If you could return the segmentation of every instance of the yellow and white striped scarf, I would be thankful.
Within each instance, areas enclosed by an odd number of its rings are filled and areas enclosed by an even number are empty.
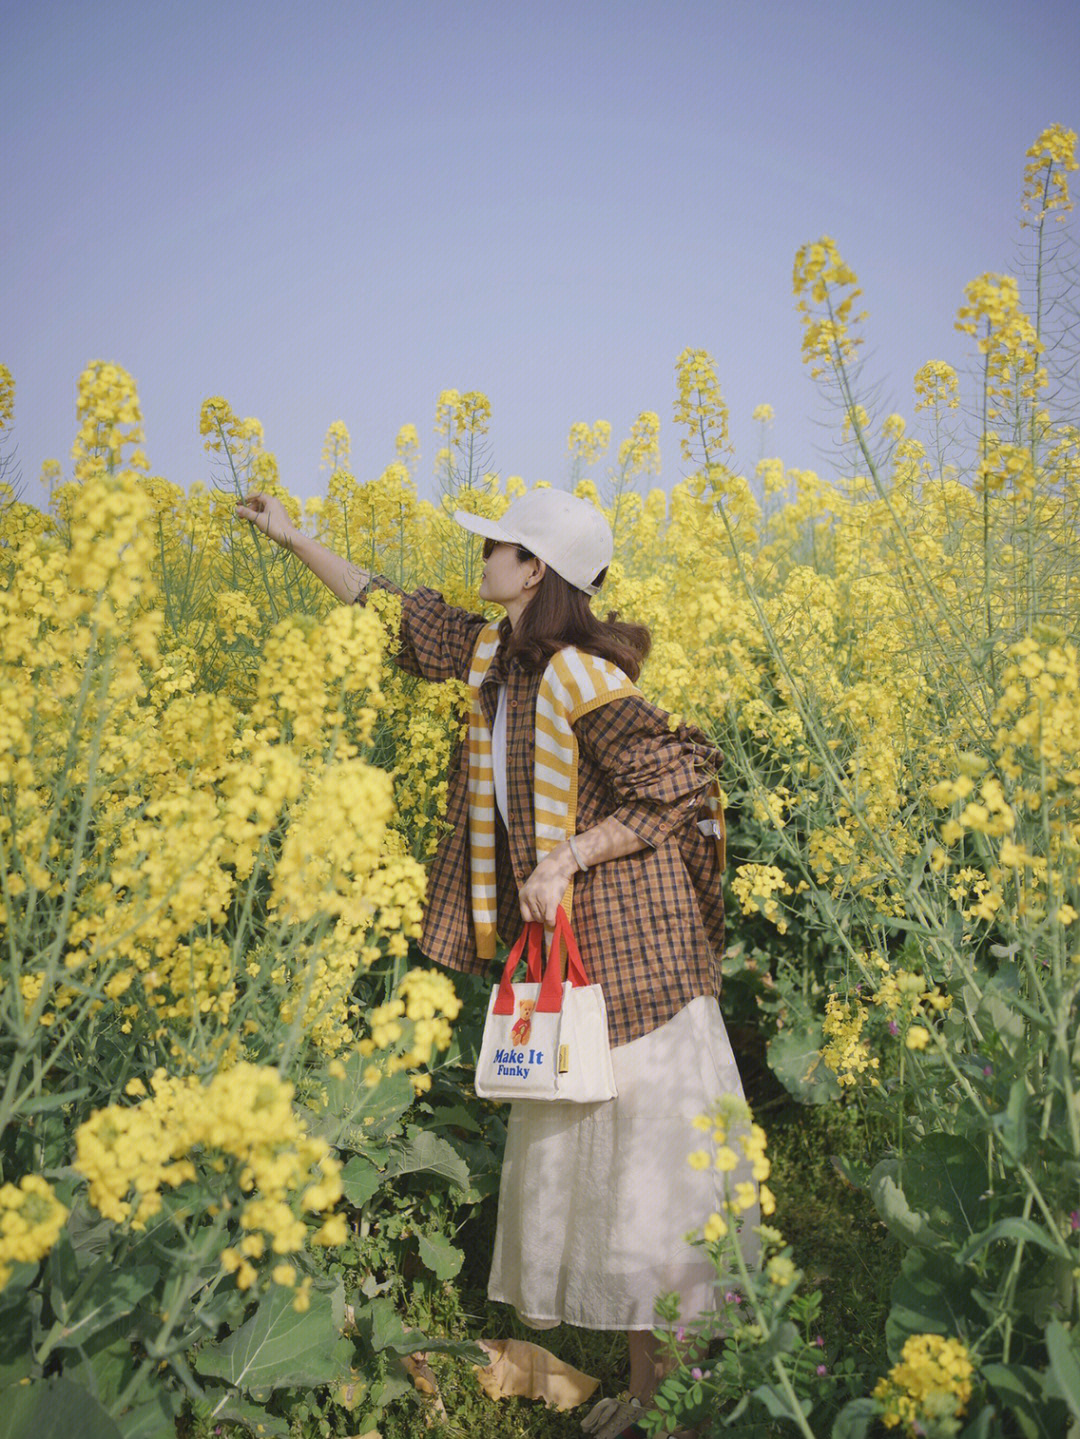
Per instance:
[[[609,661],[567,645],[553,656],[542,676],[536,706],[534,793],[536,853],[538,863],[576,828],[578,747],[572,724],[585,713],[614,699],[641,693],[624,672]],[[499,646],[498,625],[493,623],[482,629],[476,644],[468,682],[471,695],[468,741],[469,775],[470,861],[473,920],[478,956],[493,959],[496,939],[495,797],[491,734],[480,701],[480,687]],[[569,918],[571,909],[572,881],[562,902]]]
[[[541,679],[536,708],[534,798],[537,863],[567,836],[575,834],[578,773],[578,747],[572,724],[585,713],[614,699],[641,693],[625,673],[611,662],[570,646],[553,655]],[[481,958],[494,958],[496,933],[495,796],[491,732],[480,703],[480,687],[499,646],[498,624],[489,624],[481,631],[474,652],[469,679],[471,702],[468,737],[471,895],[477,951]],[[562,903],[569,917],[571,908],[572,882]]]

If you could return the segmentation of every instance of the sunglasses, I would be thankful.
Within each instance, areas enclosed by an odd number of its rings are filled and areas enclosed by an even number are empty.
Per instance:
[[[490,538],[485,538],[483,543],[482,552],[482,556],[484,560],[489,559],[498,544],[507,542],[500,542]],[[534,558],[532,552],[519,545],[516,548],[520,559]]]

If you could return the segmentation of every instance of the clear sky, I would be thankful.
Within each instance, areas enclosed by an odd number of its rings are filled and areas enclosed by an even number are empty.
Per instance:
[[[434,401],[442,388],[483,389],[492,401],[491,466],[502,474],[564,482],[569,424],[607,418],[616,444],[643,408],[661,414],[665,485],[683,473],[671,416],[676,358],[687,345],[715,355],[742,468],[752,468],[760,449],[751,409],[768,400],[777,413],[766,449],[792,466],[825,468],[822,403],[801,364],[790,272],[798,245],[830,233],[862,280],[868,311],[868,369],[894,407],[910,411],[911,375],[929,357],[963,364],[967,341],[952,329],[966,280],[1014,265],[1024,151],[1050,123],[1080,128],[1080,17],[1075,0],[819,0],[307,0],[155,0],[7,0],[0,60],[0,116],[6,144],[0,226],[4,300],[0,356],[16,377],[15,440],[25,499],[37,501],[41,461],[56,456],[69,472],[77,373],[95,357],[125,365],[139,384],[151,470],[184,485],[209,474],[196,422],[203,397],[223,393],[239,414],[259,416],[288,486],[301,496],[321,492],[320,449],[328,424],[342,418],[352,433],[354,471],[369,478],[389,463],[398,427],[414,422],[422,437],[421,489],[431,485]]]

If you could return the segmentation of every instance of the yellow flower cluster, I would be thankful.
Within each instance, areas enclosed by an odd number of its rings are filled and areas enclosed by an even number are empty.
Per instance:
[[[955,370],[948,362],[932,360],[920,367],[914,378],[914,391],[917,397],[915,411],[942,407],[949,409],[958,409],[960,404],[958,378]]]
[[[938,986],[928,986],[923,975],[900,968],[894,971],[890,970],[884,972],[879,980],[877,989],[873,996],[873,1002],[881,1006],[892,1016],[899,1015],[907,1019],[947,1011],[952,1005],[951,997],[943,993]]]
[[[759,913],[775,925],[779,933],[787,933],[787,924],[775,896],[794,893],[783,873],[778,867],[771,865],[748,863],[737,866],[732,882],[732,888],[744,915]]]
[[[802,347],[804,360],[811,364],[811,376],[818,377],[851,361],[862,339],[851,333],[851,326],[865,318],[865,312],[853,314],[854,303],[861,295],[856,275],[843,260],[834,241],[825,235],[819,241],[800,247],[795,259],[793,285],[804,328]]]
[[[765,496],[779,494],[785,487],[787,482],[783,464],[780,459],[773,457],[764,457],[758,463],[754,473],[761,484]]]
[[[995,773],[986,771],[986,761],[959,753],[957,776],[930,786],[929,797],[936,806],[953,810],[940,829],[943,844],[952,848],[971,835],[985,837],[984,864],[960,866],[949,883],[949,893],[967,920],[991,921],[1006,908],[1025,919],[1040,920],[1049,912],[1058,924],[1071,923],[1071,906],[1060,902],[1080,879],[1077,845],[1080,830],[1075,819],[1080,780],[1080,654],[1075,645],[1056,637],[1028,637],[1007,647],[990,721]]]
[[[205,437],[204,447],[210,452],[224,454],[238,458],[260,448],[263,437],[263,429],[259,421],[253,418],[241,419],[236,416],[228,402],[222,396],[212,396],[204,400],[200,409],[199,433]]]
[[[728,432],[728,409],[721,393],[712,359],[705,350],[685,349],[678,358],[676,365],[677,397],[674,406],[675,422],[686,427],[688,433],[679,441],[683,459],[690,464],[717,464],[730,448]]]
[[[425,877],[393,804],[392,753],[376,768],[387,625],[375,607],[324,607],[323,616],[277,618],[278,577],[259,568],[261,537],[234,528],[230,507],[197,486],[186,496],[175,485],[104,467],[57,491],[58,531],[28,527],[9,510],[0,511],[0,538],[12,563],[0,600],[0,778],[10,787],[0,817],[0,924],[17,930],[45,894],[58,902],[72,863],[73,818],[82,808],[87,828],[66,920],[62,970],[21,974],[28,1023],[78,1025],[102,1009],[116,1008],[125,1034],[138,1030],[163,1044],[171,1064],[237,1052],[236,1001],[256,984],[277,989],[276,1011],[291,1018],[300,1004],[306,1034],[331,1055],[353,1042],[355,971],[384,949],[402,955],[418,930]],[[251,961],[223,937],[229,914],[255,882],[263,887],[282,962]],[[94,367],[83,379],[87,413],[121,426],[120,446],[137,410],[134,387],[117,367]],[[262,444],[258,422],[234,420],[225,402],[208,402],[202,418],[212,441],[216,424],[234,446]],[[458,717],[449,697],[439,696],[445,742],[430,772],[432,826],[440,822],[447,756]],[[414,704],[409,715],[418,732],[425,712]],[[108,416],[109,386],[121,392]]]
[[[223,589],[214,596],[214,616],[217,628],[225,644],[238,640],[250,640],[255,638],[260,625],[259,614],[251,597],[243,591]]]
[[[15,383],[9,367],[0,362],[0,431],[11,427],[14,411]]]
[[[926,1432],[925,1425],[962,1417],[971,1398],[974,1367],[966,1346],[959,1340],[936,1334],[911,1335],[905,1342],[900,1360],[876,1386],[873,1396],[882,1407],[882,1421],[887,1429],[902,1426],[908,1435],[915,1436]]]
[[[46,1255],[55,1243],[67,1219],[68,1210],[56,1197],[51,1185],[40,1176],[31,1174],[23,1177],[18,1184],[4,1183],[0,1188],[0,1290],[7,1285],[13,1263],[34,1263]]]
[[[480,435],[486,433],[491,414],[490,401],[482,392],[473,391],[462,394],[455,389],[448,389],[439,393],[436,409],[436,433],[450,439],[455,435],[467,434]]]
[[[1026,153],[1029,161],[1024,172],[1024,191],[1023,208],[1027,213],[1035,212],[1036,221],[1040,221],[1053,212],[1059,222],[1064,221],[1066,213],[1073,208],[1068,189],[1067,174],[1079,167],[1076,155],[1077,133],[1060,125],[1055,125],[1045,129]]]
[[[98,360],[91,363],[79,377],[76,409],[81,424],[72,452],[77,480],[85,480],[105,474],[113,474],[125,466],[133,470],[147,470],[148,463],[141,447],[143,441],[142,420],[134,380],[121,366]],[[124,456],[129,446],[133,452]]]
[[[333,476],[342,471],[348,471],[350,466],[351,446],[351,439],[347,428],[343,421],[338,420],[331,423],[325,436],[322,454],[321,468],[329,468]]]
[[[617,458],[620,474],[635,478],[647,475],[659,475],[661,461],[659,441],[660,421],[657,413],[650,411],[642,411],[634,422],[629,435],[619,446]]]
[[[991,403],[987,416],[991,421],[999,419],[1016,397],[1031,401],[1047,383],[1045,373],[1038,365],[1043,348],[1033,324],[1021,307],[1018,283],[1013,277],[986,273],[964,287],[967,303],[959,308],[956,328],[977,338],[978,347],[984,356]]]
[[[605,454],[610,444],[611,426],[608,421],[600,420],[590,427],[586,422],[576,422],[571,426],[568,437],[567,450],[571,458],[572,471],[576,474],[594,463]]]
[[[294,1087],[271,1068],[241,1062],[216,1074],[204,1085],[195,1076],[173,1077],[160,1070],[151,1078],[151,1096],[134,1105],[109,1105],[77,1128],[74,1166],[87,1180],[90,1201],[108,1218],[140,1230],[162,1209],[162,1190],[220,1175],[221,1205],[239,1204],[238,1221],[244,1236],[221,1257],[244,1289],[257,1280],[257,1262],[269,1253],[279,1257],[300,1252],[309,1240],[304,1214],[324,1216],[310,1243],[333,1246],[345,1238],[344,1217],[331,1211],[341,1196],[340,1165],[325,1140],[308,1135],[292,1104]],[[128,1085],[131,1095],[145,1094],[145,1086],[137,1080]]]
[[[832,1070],[841,1086],[854,1086],[862,1074],[879,1068],[879,1057],[870,1053],[870,1041],[862,1033],[869,1012],[856,996],[844,1001],[835,993],[830,993],[826,1003],[826,1011],[822,1028],[827,1041],[821,1051],[823,1062]],[[871,1084],[876,1085],[880,1082],[871,1074]]]
[[[370,1033],[358,1043],[359,1052],[368,1059],[383,1051],[365,1072],[366,1082],[376,1084],[381,1075],[416,1069],[431,1062],[434,1054],[447,1050],[451,1039],[450,1022],[460,1014],[461,1003],[448,976],[432,970],[413,969],[404,976],[394,998],[370,1011],[367,1017]],[[430,1075],[412,1075],[412,1083],[419,1094],[430,1088]]]
[[[708,1112],[694,1117],[694,1129],[710,1136],[713,1150],[695,1149],[687,1156],[690,1167],[700,1170],[714,1168],[725,1175],[723,1213],[715,1212],[707,1219],[703,1231],[705,1240],[713,1244],[728,1236],[731,1219],[759,1208],[761,1215],[771,1215],[775,1209],[775,1199],[765,1182],[769,1177],[772,1165],[766,1155],[766,1133],[754,1122],[747,1102],[733,1095],[719,1097]],[[743,1166],[744,1177],[736,1181],[727,1178]]]

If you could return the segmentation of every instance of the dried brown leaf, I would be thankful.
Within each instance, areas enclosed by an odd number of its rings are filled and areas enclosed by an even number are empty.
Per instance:
[[[542,1347],[526,1340],[478,1340],[479,1346],[492,1357],[488,1367],[476,1369],[477,1380],[491,1399],[515,1396],[543,1399],[545,1404],[558,1410],[567,1410],[586,1402],[598,1386],[599,1380],[587,1375],[567,1364]]]

